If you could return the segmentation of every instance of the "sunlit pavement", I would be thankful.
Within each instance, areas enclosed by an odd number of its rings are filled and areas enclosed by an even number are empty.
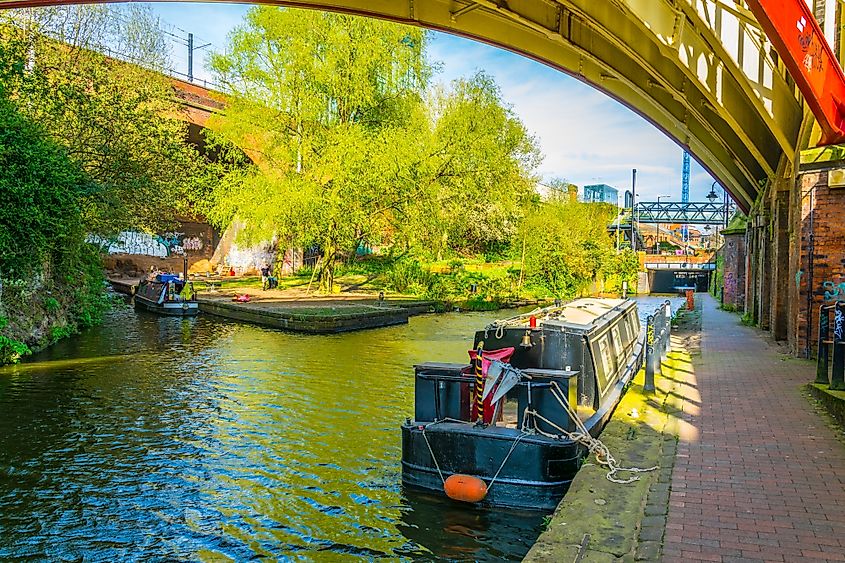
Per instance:
[[[741,325],[737,314],[721,311],[713,298],[699,293],[696,297],[703,300],[701,354],[694,357],[686,379],[686,398],[672,479],[663,549],[663,561],[845,561],[845,444],[826,418],[816,413],[801,388],[815,377],[813,363],[793,359],[763,339],[761,331]]]

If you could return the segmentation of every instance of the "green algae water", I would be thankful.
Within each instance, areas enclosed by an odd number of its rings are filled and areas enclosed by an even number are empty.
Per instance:
[[[465,361],[473,332],[503,312],[432,315],[411,318],[410,325],[330,336],[297,335],[201,316],[194,319],[163,318],[122,308],[111,313],[106,323],[15,366],[0,368],[0,559],[27,558],[56,561],[177,560],[201,561],[290,560],[321,561],[370,560],[443,561],[520,560],[540,533],[544,514],[484,510],[403,490],[399,463],[401,454],[399,424],[413,412],[413,363],[425,361]]]
[[[101,561],[135,560],[242,561],[257,559],[319,561],[376,560],[433,561],[494,561],[522,559],[541,531],[545,514],[485,510],[401,488],[399,423],[413,412],[413,364],[424,361],[465,361],[474,331],[506,312],[413,316],[409,325],[331,336],[298,335],[202,316],[193,319],[163,318],[122,308],[111,313],[106,323],[17,365],[0,368],[0,560]],[[641,318],[664,299],[646,298],[640,308]]]

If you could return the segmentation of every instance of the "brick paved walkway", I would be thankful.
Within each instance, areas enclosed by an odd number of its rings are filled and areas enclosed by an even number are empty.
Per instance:
[[[738,315],[717,310],[717,302],[708,296],[704,298],[701,356],[694,359],[685,419],[689,424],[678,445],[663,549],[664,561],[845,561],[845,447],[802,395],[799,386],[813,380],[812,365],[786,357],[760,337],[759,331],[739,325]]]

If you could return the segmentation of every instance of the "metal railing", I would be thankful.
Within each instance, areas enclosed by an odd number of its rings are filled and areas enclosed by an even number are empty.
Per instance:
[[[828,385],[830,390],[845,390],[845,302],[836,302],[832,304],[825,304],[820,307],[819,320],[817,364],[817,370],[815,383]],[[831,347],[833,348],[831,361]]]
[[[657,307],[653,313],[647,317],[646,326],[645,371],[644,392],[655,392],[655,373],[661,373],[661,364],[668,358],[668,354],[671,350],[671,329],[672,313],[670,300],[666,300],[663,304]]]

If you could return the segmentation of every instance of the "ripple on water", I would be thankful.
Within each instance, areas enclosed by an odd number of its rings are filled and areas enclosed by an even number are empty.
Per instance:
[[[341,335],[308,337],[205,318],[170,320],[123,309],[112,314],[107,323],[16,366],[0,370],[0,558],[26,557],[56,560],[111,560],[136,558],[140,552],[154,559],[218,560],[355,558],[421,560],[520,560],[539,532],[543,515],[481,511],[402,491],[398,462],[401,452],[399,424],[413,409],[413,364],[423,361],[465,361],[473,331],[496,317],[496,313],[414,317],[409,325]]]

